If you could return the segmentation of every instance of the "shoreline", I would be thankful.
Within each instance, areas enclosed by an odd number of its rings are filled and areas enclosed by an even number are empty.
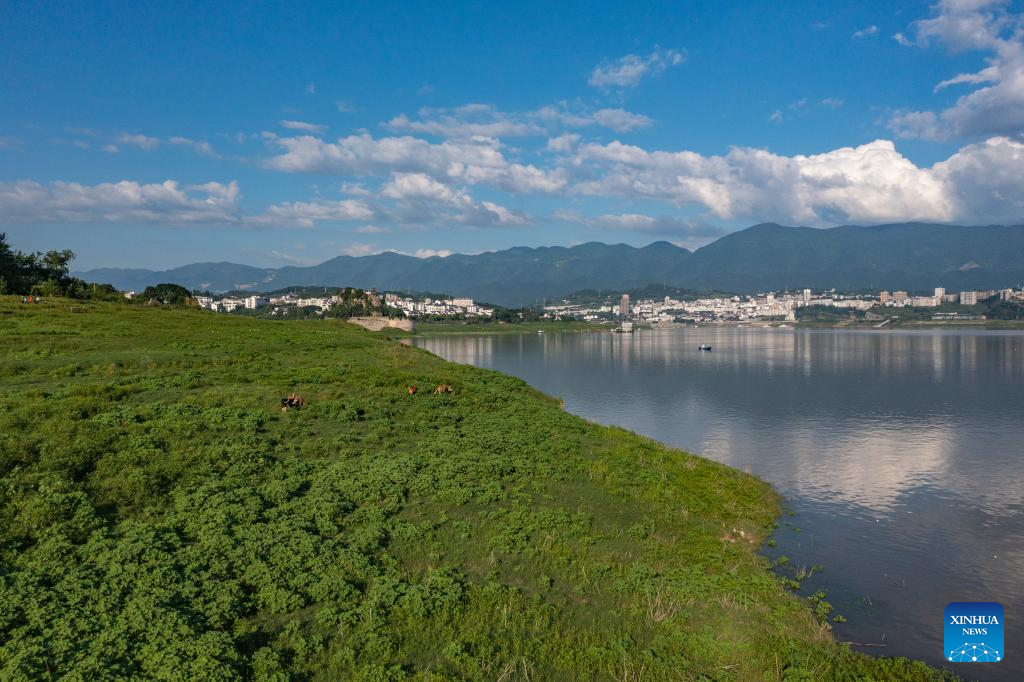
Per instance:
[[[49,514],[6,526],[12,611],[21,614],[17,630],[0,631],[0,656],[30,678],[41,650],[54,670],[91,676],[82,664],[108,666],[105,645],[115,627],[99,597],[60,602],[61,595],[113,591],[136,626],[116,655],[126,670],[147,674],[143,643],[157,636],[161,619],[176,618],[187,631],[163,663],[204,676],[252,676],[250,633],[264,633],[260,656],[298,674],[346,677],[371,674],[379,665],[485,679],[492,661],[527,660],[534,678],[574,678],[574,671],[645,670],[653,678],[727,670],[738,680],[800,676],[932,680],[944,673],[907,658],[869,658],[835,642],[820,614],[785,588],[759,550],[782,513],[778,493],[759,478],[619,428],[602,426],[563,411],[555,399],[508,375],[457,363],[343,322],[299,321],[283,324],[243,317],[215,317],[189,310],[85,303],[25,309],[0,303],[7,390],[4,415],[31,449],[1,469],[18,503],[3,513],[39,508]],[[152,571],[196,598],[153,603]],[[74,508],[73,524],[46,502],[56,489]],[[277,399],[293,391],[304,396],[307,406],[282,414]],[[69,621],[91,625],[72,642],[62,637]],[[215,620],[187,614],[207,603],[218,604]],[[296,637],[303,637],[304,657],[289,653]],[[32,608],[40,600],[65,604],[60,608]],[[138,618],[142,608],[157,609],[158,618]],[[432,386],[455,386],[451,393],[435,395]],[[218,603],[220,594],[253,595]],[[211,648],[192,652],[197,640]],[[61,553],[48,549],[59,537]]]

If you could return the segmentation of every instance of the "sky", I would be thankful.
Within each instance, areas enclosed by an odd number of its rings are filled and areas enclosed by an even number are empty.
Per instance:
[[[817,227],[911,221],[968,224],[1024,224],[1024,9],[1021,2],[978,0],[928,2],[519,2],[509,3],[383,2],[286,3],[0,2],[0,232],[19,250],[73,249],[76,270],[104,267],[167,268],[194,262],[230,261],[266,267],[315,264],[341,254],[362,255],[391,250],[421,257],[590,241],[642,245],[663,239],[692,249],[760,221]]]

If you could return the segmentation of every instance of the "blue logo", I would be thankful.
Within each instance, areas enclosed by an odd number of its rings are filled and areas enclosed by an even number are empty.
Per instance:
[[[951,662],[998,662],[1004,658],[1004,608],[997,602],[952,602],[947,605],[944,612],[944,658]]]

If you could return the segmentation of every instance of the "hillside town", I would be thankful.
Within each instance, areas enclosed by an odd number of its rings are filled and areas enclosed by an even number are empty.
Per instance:
[[[227,313],[242,311],[259,311],[271,317],[285,316],[291,311],[299,309],[311,309],[316,315],[325,315],[348,302],[352,292],[359,292],[360,297],[365,296],[370,308],[396,311],[399,315],[412,318],[435,316],[449,317],[488,318],[493,316],[495,309],[477,304],[472,298],[418,297],[410,294],[378,293],[375,289],[368,292],[352,289],[345,289],[329,295],[305,296],[292,292],[276,295],[255,294],[246,296],[226,295],[222,296],[204,295],[195,296],[196,303],[199,307],[216,312]]]
[[[637,323],[659,324],[679,322],[734,322],[754,320],[797,321],[800,310],[814,307],[833,309],[836,313],[853,312],[884,319],[887,309],[902,308],[934,308],[954,306],[974,306],[981,302],[998,297],[999,301],[1024,301],[1024,289],[1017,290],[1010,288],[998,290],[949,292],[938,286],[930,296],[912,295],[905,291],[882,291],[877,294],[853,295],[838,294],[834,291],[818,292],[807,289],[798,292],[768,293],[752,296],[724,296],[679,300],[666,296],[662,299],[645,298],[630,302],[629,294],[622,294],[618,301],[610,298],[599,304],[578,304],[567,300],[559,304],[544,306],[545,315],[554,318],[571,318],[594,322],[615,319],[631,319]],[[954,309],[935,312],[931,317],[935,320],[977,319],[978,315]]]

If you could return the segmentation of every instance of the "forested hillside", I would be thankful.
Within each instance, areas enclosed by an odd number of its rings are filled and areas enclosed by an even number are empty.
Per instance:
[[[330,679],[629,680],[934,679],[934,671],[908,661],[865,658],[835,644],[804,602],[787,593],[756,552],[780,509],[774,493],[755,478],[616,429],[588,424],[514,378],[451,363],[341,322],[274,322],[159,306],[143,307],[54,299],[37,306],[6,296],[0,306],[0,604],[0,679]],[[296,391],[306,406],[282,412],[280,399]],[[434,394],[438,384],[451,384],[453,393]]]

